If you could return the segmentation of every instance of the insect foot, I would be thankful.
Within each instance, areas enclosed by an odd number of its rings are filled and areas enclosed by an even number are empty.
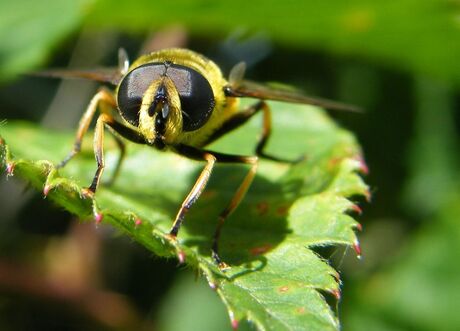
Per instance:
[[[216,251],[216,250],[213,249],[212,252],[212,257],[214,261],[221,271],[226,271],[230,269],[230,266],[223,262]]]
[[[93,199],[94,197],[94,193],[95,195],[94,191],[89,188],[84,188],[82,189],[81,190],[81,194],[82,198],[87,199],[87,198],[89,199]]]
[[[219,269],[224,272],[230,270],[230,266],[225,263],[226,262],[221,261],[218,265]]]

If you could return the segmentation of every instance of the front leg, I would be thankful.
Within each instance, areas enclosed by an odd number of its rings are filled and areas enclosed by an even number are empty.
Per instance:
[[[107,113],[102,113],[98,118],[96,124],[94,136],[94,152],[97,164],[97,169],[92,182],[90,186],[83,191],[84,195],[91,196],[95,193],[98,186],[105,166],[104,157],[104,128],[106,124],[119,143],[121,140],[118,135],[135,143],[142,144],[146,143],[140,134],[136,131],[115,120],[114,117]],[[115,172],[119,171],[119,164],[118,162]]]
[[[170,231],[170,235],[175,238],[183,222],[185,214],[187,213],[190,208],[196,201],[199,197],[206,186],[213,169],[216,159],[211,153],[205,152],[197,153],[194,158],[200,158],[207,161],[207,163],[200,174],[193,187],[183,202],[177,214]],[[191,157],[191,154],[181,154],[185,156]]]
[[[176,237],[185,215],[191,206],[198,198],[204,189],[209,179],[212,170],[216,162],[229,163],[238,163],[247,164],[251,166],[249,171],[236,191],[226,208],[220,213],[217,226],[214,233],[211,252],[215,263],[222,269],[226,269],[227,265],[221,259],[218,252],[218,244],[222,228],[225,221],[237,207],[244,197],[252,182],[255,176],[258,164],[258,156],[250,156],[232,155],[198,149],[193,147],[182,145],[173,147],[176,152],[191,159],[200,160],[204,160],[208,161],[201,173],[192,189],[182,204],[171,229],[170,234],[172,237]]]
[[[104,113],[99,116],[97,120],[95,129],[93,146],[94,148],[94,152],[97,164],[97,169],[91,184],[88,188],[83,189],[83,194],[86,196],[93,196],[98,186],[105,166],[103,145],[104,133],[104,124],[113,122],[115,121],[113,117],[105,113]]]
[[[79,123],[74,143],[73,148],[70,152],[57,166],[57,168],[61,168],[65,166],[74,156],[80,152],[83,138],[87,131],[90,125],[99,106],[109,106],[107,107],[101,107],[101,109],[106,109],[109,107],[116,107],[116,102],[113,95],[109,90],[105,88],[101,88],[91,100]]]

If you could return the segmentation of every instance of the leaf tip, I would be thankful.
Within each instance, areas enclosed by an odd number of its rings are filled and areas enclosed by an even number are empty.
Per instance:
[[[362,224],[357,222],[355,226],[356,229],[360,232],[362,232],[363,229]]]
[[[358,162],[358,169],[362,174],[367,175],[369,174],[369,168],[366,163],[364,157],[361,155],[360,155],[356,157],[356,159]]]
[[[231,324],[233,330],[237,330],[239,326],[239,320],[236,318],[233,310],[228,310],[230,320]]]
[[[216,291],[218,288],[218,284],[216,284],[216,283],[212,281],[208,281],[208,283],[210,287],[213,291]]]
[[[358,259],[362,259],[362,253],[360,244],[358,240],[356,240],[353,244],[353,248],[355,251],[357,255],[357,257]]]
[[[341,293],[340,289],[334,289],[330,290],[330,292],[336,299],[338,302],[341,298]]]
[[[368,190],[366,190],[365,195],[366,200],[369,204],[370,203],[372,199],[372,195],[370,191]]]
[[[136,228],[140,226],[142,224],[142,220],[138,218],[136,218],[134,222]]]
[[[184,251],[183,250],[179,250],[177,255],[178,259],[179,265],[183,265],[185,263],[186,259],[186,255]]]
[[[332,275],[336,281],[336,282],[340,284],[341,282],[341,277],[339,272],[335,270],[334,271],[332,274]]]
[[[7,177],[10,177],[14,175],[15,163],[13,162],[7,162],[6,167],[6,173]]]
[[[233,318],[231,320],[231,325],[233,330],[237,330],[239,325],[239,321]]]
[[[51,185],[47,184],[46,184],[43,189],[43,194],[45,199],[47,197],[51,189]]]
[[[359,215],[362,215],[363,212],[361,207],[359,205],[355,204],[351,205],[350,209],[355,212]]]
[[[101,223],[103,219],[103,214],[99,212],[96,212],[94,216],[94,221],[95,219],[96,225],[97,225]]]

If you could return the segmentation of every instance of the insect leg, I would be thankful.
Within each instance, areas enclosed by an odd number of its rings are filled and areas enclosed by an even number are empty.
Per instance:
[[[264,102],[263,102],[260,107],[260,108],[263,112],[263,124],[262,133],[256,146],[256,150],[255,151],[258,156],[269,159],[280,161],[280,160],[263,152],[263,150],[265,147],[271,134],[271,122],[272,124],[270,109],[268,105]]]
[[[103,145],[104,131],[104,123],[108,122],[113,120],[109,114],[103,113],[98,118],[96,124],[94,136],[94,144],[93,142],[94,152],[97,164],[97,169],[91,184],[84,192],[86,195],[90,195],[94,194],[99,184],[100,178],[104,169],[105,164],[104,161]]]
[[[219,256],[218,251],[218,243],[222,227],[226,219],[237,207],[245,195],[255,176],[258,164],[258,156],[248,156],[232,155],[198,149],[184,145],[180,145],[175,147],[176,152],[189,158],[199,160],[208,157],[211,161],[207,159],[208,163],[188,196],[182,205],[175,222],[171,231],[171,235],[176,235],[184,216],[185,212],[182,211],[188,202],[194,203],[202,191],[210,175],[210,171],[216,161],[224,163],[242,163],[251,165],[252,166],[235,193],[227,207],[220,213],[217,226],[213,237],[212,254],[213,258],[220,268],[224,269],[226,265]],[[209,173],[205,170],[209,167]],[[199,194],[193,194],[196,190]],[[201,179],[206,176],[205,180]]]
[[[120,153],[118,157],[115,165],[115,169],[109,181],[107,181],[106,185],[111,185],[116,179],[121,168],[121,165],[124,158],[126,152],[126,148],[124,143],[117,133],[117,131],[108,125],[109,130],[114,138],[115,141],[120,151]],[[116,108],[116,104],[110,104],[101,102],[99,105],[99,109],[101,113],[105,113],[111,115],[111,118],[114,112],[114,108]],[[113,120],[105,124],[108,124],[114,122]]]
[[[84,135],[85,135],[99,105],[104,104],[114,107],[116,104],[113,94],[108,90],[102,87],[91,100],[84,114],[80,120],[78,128],[75,139],[74,145],[72,150],[57,166],[57,168],[61,168],[65,166],[76,154],[80,152],[82,140]]]
[[[264,150],[269,139],[272,131],[272,120],[270,108],[266,102],[262,101],[259,109],[263,111],[263,123],[262,132],[256,147],[255,151],[256,155],[262,158],[278,162],[289,163],[296,163],[304,159],[303,156],[295,160],[290,160],[267,154]]]
[[[192,189],[183,202],[177,214],[171,229],[170,234],[171,236],[176,237],[186,214],[190,208],[196,201],[199,197],[206,186],[210,176],[216,160],[215,156],[213,154],[206,152],[202,152],[202,158],[208,162],[200,174]]]
[[[100,179],[104,170],[104,125],[107,125],[113,131],[116,141],[121,142],[120,138],[115,134],[119,134],[123,137],[140,144],[145,143],[141,138],[139,134],[133,130],[116,121],[111,114],[103,113],[97,118],[96,126],[94,133],[94,154],[96,158],[97,165],[97,169],[90,187],[84,190],[84,194],[90,195],[94,194],[99,184]]]
[[[219,161],[235,163],[241,163],[250,164],[251,166],[249,171],[238,188],[227,207],[220,213],[217,226],[213,237],[212,252],[212,256],[215,261],[221,269],[225,269],[227,266],[221,259],[218,253],[218,244],[222,228],[226,219],[237,207],[244,197],[252,182],[255,176],[257,170],[258,164],[258,156],[225,156],[227,157],[223,160],[216,159]]]
[[[257,114],[258,111],[263,108],[268,108],[267,104],[263,101],[260,101],[239,112],[234,115],[209,137],[205,144],[206,145],[211,143],[218,139],[227,133],[241,126],[246,123],[250,119],[251,119],[253,115]]]
[[[263,122],[262,133],[256,146],[255,153],[259,157],[279,162],[290,163],[294,163],[298,160],[285,160],[285,159],[270,155],[264,152],[264,149],[270,137],[271,133],[272,122],[270,108],[265,101],[262,100],[237,113],[221,126],[222,127],[213,133],[208,139],[205,144],[206,145],[216,140],[231,131],[243,125],[257,113],[262,110],[263,112]]]
[[[116,121],[113,116],[107,113],[102,113],[98,118],[96,124],[94,136],[94,152],[97,164],[97,169],[92,182],[89,188],[85,189],[85,194],[90,195],[94,194],[99,184],[100,178],[105,167],[104,158],[103,142],[104,136],[104,126],[107,125],[115,137],[116,141],[124,146],[121,140],[117,135],[118,134],[123,137],[136,143],[146,143],[137,132]],[[122,158],[124,154],[123,148],[121,158]],[[120,161],[116,167],[119,168]]]
[[[114,138],[116,143],[120,150],[120,154],[117,160],[114,171],[111,178],[106,184],[111,185],[115,180],[117,178],[121,168],[122,163],[124,159],[126,152],[125,144],[120,137],[122,137],[128,140],[138,144],[146,144],[146,143],[142,136],[136,131],[132,129],[127,127],[123,124],[116,121],[112,121],[105,123]]]

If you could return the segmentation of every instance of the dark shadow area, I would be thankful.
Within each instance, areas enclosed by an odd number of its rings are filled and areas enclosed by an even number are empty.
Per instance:
[[[11,293],[2,297],[10,303],[3,306],[0,318],[4,330],[26,330],[73,331],[86,330],[90,331],[103,330],[110,330],[102,324],[96,322],[87,316],[85,313],[76,311],[71,305],[60,302],[47,301],[46,304],[38,298],[32,298],[26,294],[24,295],[15,293]]]
[[[318,289],[318,292],[322,295],[326,302],[337,317],[339,317],[339,312],[340,292],[334,293]]]
[[[144,314],[154,311],[160,307],[161,298],[164,298],[168,290],[174,282],[177,271],[177,261],[173,259],[164,260],[154,256],[142,246],[125,237],[119,237],[113,240],[109,240],[105,241],[102,253],[102,268],[107,286],[114,291],[135,299],[136,307]],[[162,286],[151,286],[152,281]]]

